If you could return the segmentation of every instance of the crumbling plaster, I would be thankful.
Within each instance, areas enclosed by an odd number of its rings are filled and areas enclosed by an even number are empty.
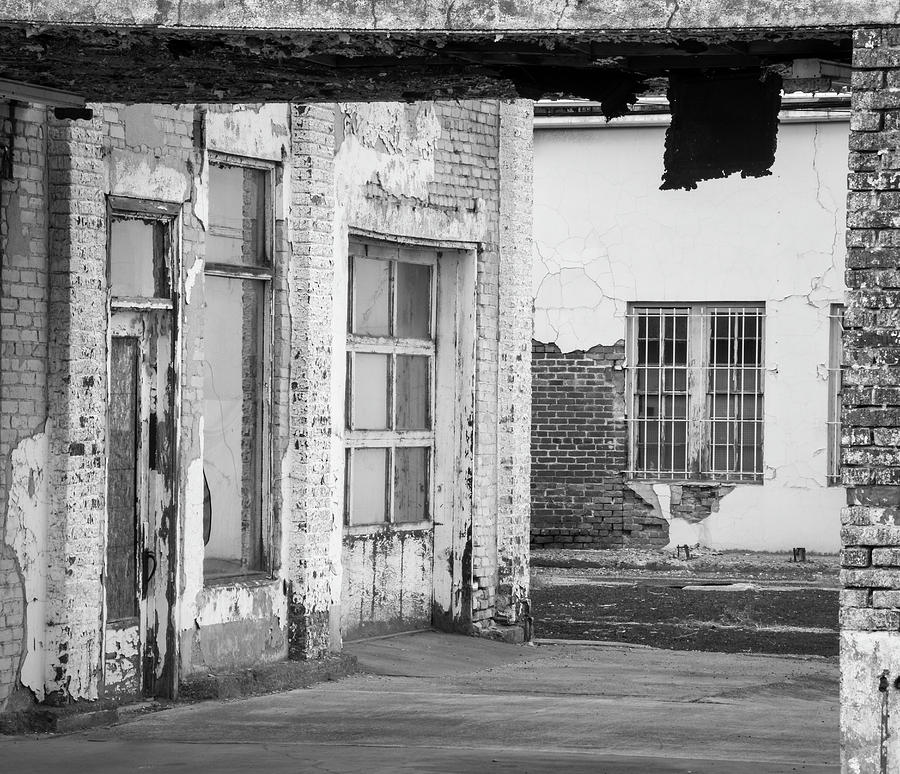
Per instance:
[[[6,518],[6,543],[14,552],[24,585],[25,607],[25,645],[19,673],[19,683],[32,691],[38,700],[43,700],[45,693],[45,641],[47,564],[48,560],[47,537],[51,493],[48,486],[49,442],[52,426],[49,420],[42,431],[21,441],[11,453],[11,477]]]
[[[716,548],[783,549],[804,544],[808,549],[834,551],[839,547],[838,514],[843,501],[843,489],[826,486],[826,451],[827,369],[830,304],[843,301],[847,126],[845,122],[781,124],[773,175],[749,181],[735,177],[703,183],[696,191],[658,191],[663,155],[664,127],[536,131],[535,141],[535,339],[555,343],[566,352],[624,340],[627,302],[764,301],[766,305],[764,485],[739,485],[721,500],[719,510],[698,523],[670,522],[671,542],[702,543]],[[667,486],[654,487],[660,505],[668,500]],[[799,401],[812,410],[797,411]]]

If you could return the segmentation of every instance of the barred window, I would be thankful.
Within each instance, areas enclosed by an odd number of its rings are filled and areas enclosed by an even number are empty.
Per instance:
[[[763,468],[764,306],[706,304],[652,305],[634,304],[628,312],[628,415],[630,446],[629,476],[643,479],[690,480],[761,481]]]
[[[831,486],[841,485],[840,458],[840,448],[841,426],[840,422],[842,381],[841,377],[842,339],[844,308],[843,304],[831,304],[829,319],[829,342],[828,387],[829,396],[827,428],[828,439],[827,484]]]

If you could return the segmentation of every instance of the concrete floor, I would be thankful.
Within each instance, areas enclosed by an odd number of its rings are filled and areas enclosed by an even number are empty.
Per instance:
[[[61,737],[0,740],[0,769],[19,774],[57,770],[107,772],[318,772],[356,774],[375,772],[545,772],[629,774],[725,772],[731,774],[838,771],[837,665],[835,660],[670,651],[619,645],[575,645],[516,646],[436,633],[421,633],[348,645],[367,673],[303,690],[249,699],[181,706],[113,727]]]

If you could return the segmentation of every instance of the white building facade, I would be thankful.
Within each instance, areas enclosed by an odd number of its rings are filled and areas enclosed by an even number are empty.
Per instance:
[[[712,179],[695,190],[659,190],[667,122],[664,106],[608,123],[577,106],[538,107],[535,129],[535,217],[532,484],[532,540],[534,545],[582,547],[696,544],[721,549],[836,551],[839,547],[839,513],[845,497],[838,478],[840,324],[844,294],[846,171],[849,109],[835,102],[792,105],[788,98],[781,113],[776,158],[769,177]]]

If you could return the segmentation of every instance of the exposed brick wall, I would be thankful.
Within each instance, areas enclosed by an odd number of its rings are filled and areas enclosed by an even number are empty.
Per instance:
[[[624,546],[659,546],[668,543],[667,523],[653,512],[653,508],[626,486],[624,472],[627,467],[627,432],[625,420],[625,401],[624,340],[610,346],[599,345],[583,352],[562,353],[556,345],[534,342],[532,357],[532,474],[531,478],[532,520],[532,545],[543,547],[578,547],[601,548]]]
[[[17,683],[25,635],[25,596],[20,562],[12,546],[15,536],[9,533],[8,507],[12,477],[12,453],[21,441],[42,430],[46,418],[47,304],[48,287],[47,156],[46,109],[35,105],[0,103],[0,143],[6,143],[11,155],[12,179],[0,178],[0,253],[2,260],[0,279],[0,447],[0,709],[1,713]]]
[[[900,298],[900,132],[900,29],[855,32],[848,206],[847,307],[844,318],[842,478],[848,489],[848,505],[843,514],[843,582],[848,589],[900,588],[900,578],[895,578],[898,551],[885,551],[882,547],[900,546],[900,527],[893,526],[895,510],[900,505],[900,396],[896,368],[900,345],[897,333]],[[845,629],[896,629],[900,611],[889,616],[874,606],[868,594],[848,594],[841,614]]]
[[[332,647],[331,570],[335,524],[331,508],[331,391],[322,387],[331,381],[333,254],[333,218],[334,114],[332,106],[292,106],[291,120],[292,150],[291,162],[291,214],[288,233],[292,251],[288,280],[291,314],[291,390],[290,427],[293,456],[287,530],[288,547],[287,574],[292,586],[289,592],[289,653],[292,658],[315,658],[323,655]]]
[[[895,771],[900,763],[900,747],[888,718],[896,713],[896,681],[900,672],[900,506],[900,336],[900,115],[900,28],[855,31],[854,36],[850,142],[846,282],[848,289],[843,335],[842,478],[847,489],[848,505],[842,512],[841,675],[843,769],[847,771]]]

